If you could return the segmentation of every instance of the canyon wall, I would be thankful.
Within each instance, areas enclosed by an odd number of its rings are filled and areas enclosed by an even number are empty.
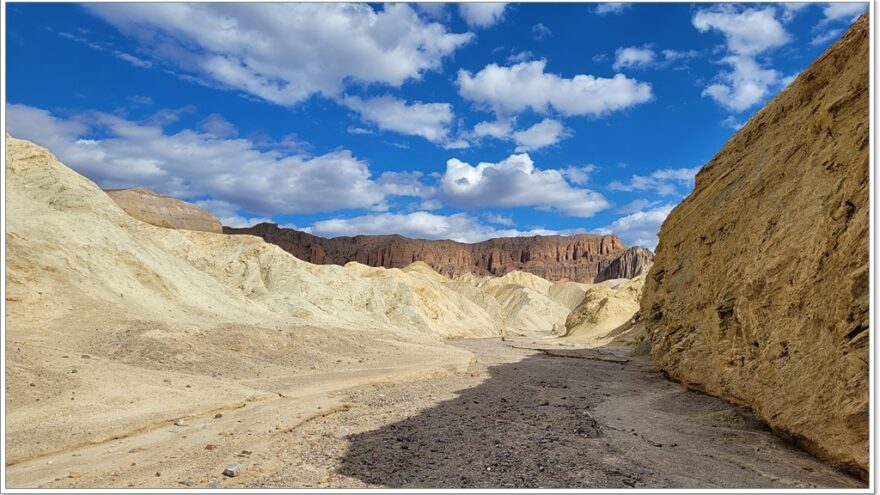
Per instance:
[[[653,256],[650,251],[639,248],[627,249],[615,235],[584,234],[569,236],[542,236],[497,238],[474,244],[468,244],[447,240],[418,240],[396,235],[370,235],[327,239],[296,230],[279,227],[273,224],[264,223],[247,228],[223,228],[224,233],[254,235],[279,246],[302,260],[317,264],[343,264],[353,261],[370,266],[390,268],[402,268],[416,261],[423,261],[442,274],[450,277],[465,273],[499,276],[515,270],[528,272],[552,281],[567,280],[590,283],[615,278],[630,278],[647,271]],[[624,255],[626,260],[617,260]]]
[[[641,314],[651,338],[653,359],[671,376],[691,387],[749,406],[775,430],[795,440],[814,453],[866,478],[868,470],[869,406],[869,26],[867,13],[787,88],[755,115],[696,176],[695,190],[668,216],[659,234],[660,241],[641,301]]]

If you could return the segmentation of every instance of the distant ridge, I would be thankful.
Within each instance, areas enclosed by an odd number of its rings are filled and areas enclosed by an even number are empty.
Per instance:
[[[473,244],[462,243],[449,240],[426,240],[412,239],[398,235],[365,235],[349,237],[324,238],[293,229],[281,228],[269,222],[246,228],[223,227],[223,233],[254,235],[276,245],[305,261],[317,264],[343,264],[353,261],[373,267],[402,268],[416,261],[424,262],[440,273],[450,277],[465,273],[500,276],[515,270],[529,272],[551,281],[567,280],[590,283],[619,278],[631,278],[648,271],[653,259],[651,251],[639,247],[627,248],[615,235],[582,234],[567,236],[541,236],[496,238]]]

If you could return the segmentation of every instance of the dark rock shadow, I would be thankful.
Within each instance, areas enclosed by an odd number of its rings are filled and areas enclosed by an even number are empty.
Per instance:
[[[605,446],[602,428],[590,415],[590,404],[602,399],[602,393],[587,380],[554,376],[559,371],[559,359],[539,353],[516,363],[498,365],[489,368],[489,378],[478,386],[461,391],[457,398],[440,404],[410,418],[373,431],[349,436],[350,446],[337,472],[376,485],[413,488],[482,488],[495,487],[520,488],[589,487],[632,487],[638,483],[638,473],[624,473],[611,466],[597,470],[600,459],[587,459],[584,454]],[[573,374],[585,372],[580,359],[564,359]],[[621,367],[621,363],[603,362],[612,371]]]
[[[775,436],[747,410],[686,388],[667,379],[646,356],[629,355],[625,349],[607,347],[594,349],[543,349],[519,362],[498,364],[487,368],[488,376],[481,384],[459,391],[457,397],[428,408],[416,415],[378,429],[348,436],[349,446],[336,471],[365,483],[392,488],[621,488],[643,487],[716,488],[803,488],[864,486],[858,480],[837,471]]]

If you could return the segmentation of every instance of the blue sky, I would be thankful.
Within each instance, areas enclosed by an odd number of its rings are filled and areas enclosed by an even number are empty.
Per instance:
[[[656,233],[667,213],[693,188],[693,176],[749,117],[837,39],[867,4],[90,4],[7,4],[6,126],[10,134],[48,146],[61,160],[103,187],[146,187],[200,204],[234,227],[268,220],[326,236],[384,233],[472,242],[496,236],[586,232],[616,233],[629,245],[656,246]]]

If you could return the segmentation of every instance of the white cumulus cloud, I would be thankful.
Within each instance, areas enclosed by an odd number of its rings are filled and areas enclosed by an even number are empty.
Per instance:
[[[640,246],[654,250],[658,242],[658,234],[663,222],[676,205],[666,204],[653,208],[634,212],[619,218],[605,227],[597,229],[597,233],[605,235],[613,234],[618,236],[627,246]]]
[[[121,188],[139,186],[181,198],[208,196],[247,211],[264,215],[279,213],[312,213],[354,208],[381,210],[387,208],[384,187],[372,179],[368,164],[344,149],[313,156],[278,148],[261,150],[252,140],[232,137],[219,137],[209,132],[189,129],[171,133],[160,125],[132,121],[104,113],[90,112],[67,118],[58,117],[45,110],[20,104],[9,104],[6,108],[8,130],[14,136],[33,141],[50,149],[61,161],[104,187]],[[230,128],[223,131],[231,135]]]
[[[277,104],[290,105],[300,102],[314,94],[337,96],[352,82],[377,83],[397,87],[407,80],[418,79],[426,71],[439,69],[444,58],[472,39],[471,33],[451,33],[440,23],[424,21],[408,4],[385,4],[379,11],[366,4],[314,3],[92,3],[85,7],[137,41],[155,58],[170,63],[185,74],[224,87],[233,88]]]
[[[346,96],[342,101],[345,106],[359,113],[362,119],[376,125],[381,129],[388,130],[408,135],[420,136],[434,143],[447,143],[451,124],[454,119],[452,107],[449,103],[426,103],[418,102],[408,103],[403,100],[389,96],[376,97],[364,99],[354,96]]]
[[[568,216],[588,217],[611,206],[609,202],[600,194],[589,189],[573,187],[558,169],[537,169],[528,154],[515,154],[497,163],[484,162],[474,166],[454,158],[447,161],[447,168],[440,180],[440,197],[447,203],[464,208],[531,207],[555,211]]]
[[[605,78],[582,74],[569,78],[545,72],[546,60],[536,60],[505,67],[491,63],[475,74],[465,70],[459,70],[457,81],[460,95],[466,99],[487,106],[500,115],[509,115],[529,109],[539,113],[546,113],[552,109],[565,116],[586,115],[596,116],[619,110],[623,110],[652,99],[651,85],[619,74],[611,78]]]
[[[460,14],[467,24],[473,27],[481,27],[483,28],[492,26],[503,20],[504,14],[507,4],[505,3],[490,3],[483,2],[479,3],[459,3],[458,5]]]
[[[623,68],[640,68],[649,66],[655,62],[656,54],[650,47],[626,47],[617,49],[615,53],[615,61],[612,66],[615,70],[619,70]]]
[[[721,61],[730,66],[731,70],[721,72],[717,77],[718,81],[711,84],[705,88],[702,94],[710,97],[726,109],[737,112],[741,112],[765,100],[771,93],[784,87],[786,77],[778,71],[760,64],[756,57],[788,43],[791,37],[777,18],[778,11],[772,7],[756,8],[742,8],[726,4],[698,11],[692,18],[693,25],[701,32],[718,31],[725,37],[727,55]]]
[[[548,146],[554,145],[563,139],[570,136],[571,132],[560,122],[556,120],[548,118],[526,129],[514,132],[512,136],[517,145],[516,150],[518,152],[536,150]]]

